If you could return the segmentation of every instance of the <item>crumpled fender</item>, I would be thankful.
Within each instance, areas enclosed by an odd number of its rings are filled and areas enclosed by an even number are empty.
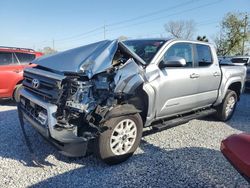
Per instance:
[[[136,88],[140,85],[145,82],[144,74],[144,70],[131,58],[121,67],[120,68],[114,78],[115,84],[116,86],[114,90],[115,93],[121,93],[132,94]]]

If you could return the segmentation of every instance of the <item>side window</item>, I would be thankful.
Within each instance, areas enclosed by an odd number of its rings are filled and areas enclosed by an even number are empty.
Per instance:
[[[35,54],[21,53],[16,53],[18,52],[15,53],[18,59],[21,64],[25,64],[29,63],[35,59]]]
[[[15,58],[14,57],[13,53],[9,52],[0,52],[0,65],[11,65],[9,64],[17,63]]]
[[[166,51],[166,53],[164,55],[164,59],[170,59],[174,57],[180,57],[185,59],[186,61],[186,66],[184,67],[193,67],[193,61],[192,48],[192,44],[186,43],[178,43],[173,45]]]
[[[200,67],[209,66],[213,63],[212,59],[211,50],[209,46],[200,44],[196,44],[197,56],[198,66]]]

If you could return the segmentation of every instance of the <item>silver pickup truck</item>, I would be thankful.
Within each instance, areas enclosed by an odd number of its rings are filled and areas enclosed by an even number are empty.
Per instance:
[[[228,121],[232,116],[244,86],[246,71],[245,66],[219,66],[215,48],[208,43],[173,39],[140,39],[136,40],[119,41],[115,40],[111,41],[107,40],[80,47],[35,60],[36,67],[25,69],[24,74],[23,88],[20,92],[20,101],[18,107],[21,126],[26,122],[36,128],[38,132],[58,148],[66,156],[84,156],[87,151],[93,152],[108,164],[114,164],[122,162],[129,158],[138,147],[145,127],[149,127],[155,132],[169,127],[188,122],[189,120],[213,114],[221,121]]]

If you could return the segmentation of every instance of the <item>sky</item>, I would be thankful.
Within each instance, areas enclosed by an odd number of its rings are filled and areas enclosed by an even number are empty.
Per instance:
[[[195,38],[199,35],[206,35],[211,41],[219,31],[219,24],[225,15],[229,12],[245,12],[250,13],[250,0],[181,0],[177,1],[169,0],[125,0],[121,1],[117,0],[44,0],[37,1],[33,0],[0,0],[0,46],[9,46],[24,47],[36,49],[40,49],[47,46],[53,47],[59,51],[68,49],[106,39],[114,39],[120,36],[125,36],[129,38],[141,38],[168,37],[169,35],[164,28],[164,24],[170,21],[189,20],[193,20],[196,24]]]

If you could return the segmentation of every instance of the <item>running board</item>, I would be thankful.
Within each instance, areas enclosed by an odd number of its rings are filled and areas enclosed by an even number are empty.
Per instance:
[[[212,109],[208,109],[201,111],[197,112],[184,116],[169,120],[165,121],[162,122],[164,123],[153,125],[152,128],[153,130],[158,131],[159,131],[172,127],[189,122],[190,120],[199,118],[203,117],[216,113],[216,110],[211,108]]]

